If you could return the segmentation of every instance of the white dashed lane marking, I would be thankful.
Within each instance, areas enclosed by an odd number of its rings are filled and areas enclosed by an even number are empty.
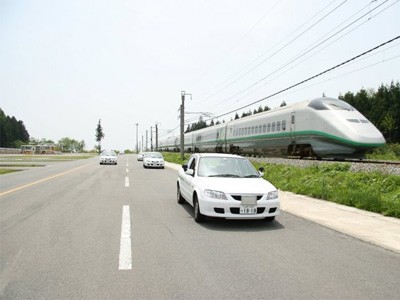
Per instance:
[[[131,239],[131,226],[130,213],[130,209],[129,205],[124,205],[123,208],[122,213],[121,236],[120,244],[119,263],[119,270],[132,270],[132,262]]]

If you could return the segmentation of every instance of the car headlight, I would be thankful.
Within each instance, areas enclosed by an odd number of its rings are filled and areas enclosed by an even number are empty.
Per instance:
[[[205,190],[204,192],[206,196],[214,199],[223,200],[227,200],[227,199],[226,195],[222,192],[213,190]]]
[[[267,196],[267,200],[277,199],[278,197],[278,191],[276,190],[274,191],[268,192]]]

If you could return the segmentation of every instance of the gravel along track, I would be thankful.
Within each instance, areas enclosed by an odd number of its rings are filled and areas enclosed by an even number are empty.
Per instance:
[[[263,163],[277,164],[290,165],[302,168],[304,168],[316,165],[323,163],[325,164],[342,163],[351,164],[350,171],[353,172],[382,172],[380,173],[395,175],[400,176],[400,163],[392,163],[360,162],[349,162],[331,161],[321,160],[323,161],[311,160],[298,159],[276,158],[248,158],[252,161]]]

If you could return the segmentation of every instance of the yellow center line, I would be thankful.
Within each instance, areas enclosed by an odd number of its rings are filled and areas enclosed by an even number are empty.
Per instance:
[[[28,184],[18,187],[5,191],[0,193],[0,197],[17,191],[22,189],[27,188],[40,183],[56,178],[67,174],[77,170],[81,169],[90,165],[92,164],[87,164],[70,170],[53,175],[45,178]]]

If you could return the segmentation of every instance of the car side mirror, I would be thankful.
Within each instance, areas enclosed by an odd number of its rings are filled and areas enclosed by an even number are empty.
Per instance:
[[[260,167],[259,169],[259,173],[260,177],[263,177],[264,175],[264,169],[265,171],[264,167]]]
[[[192,169],[187,169],[185,172],[185,174],[192,176],[194,176],[194,170]]]
[[[183,170],[186,172],[188,168],[189,167],[185,164],[183,165],[182,166]]]

